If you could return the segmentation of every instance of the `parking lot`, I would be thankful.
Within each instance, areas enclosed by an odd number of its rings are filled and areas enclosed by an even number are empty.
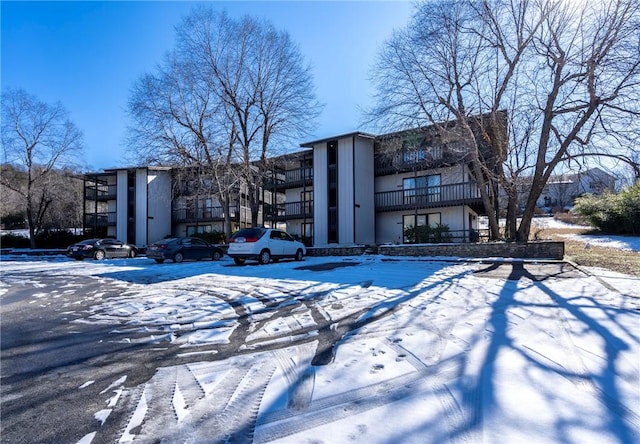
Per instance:
[[[638,279],[622,275],[597,275],[565,263],[492,262],[359,256],[308,258],[303,262],[283,261],[277,264],[236,266],[230,259],[159,264],[145,258],[77,262],[63,258],[2,258],[2,435],[5,442],[218,442],[231,439],[237,442],[389,442],[401,437],[404,442],[492,442],[505,438],[509,441],[535,437],[538,442],[593,440],[631,442],[638,439],[640,397],[637,386],[640,329]]]

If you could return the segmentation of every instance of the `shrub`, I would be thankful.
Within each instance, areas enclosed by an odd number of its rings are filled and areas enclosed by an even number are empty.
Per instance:
[[[620,234],[640,234],[640,181],[633,186],[617,194],[613,194],[607,191],[602,196],[584,195],[576,200],[575,212],[585,217],[588,223],[602,231],[607,233]]]
[[[452,238],[450,232],[449,226],[445,224],[437,224],[434,226],[428,226],[428,225],[413,227],[414,226],[407,227],[404,231],[404,235],[409,243],[438,243],[451,242]]]
[[[63,249],[74,243],[78,242],[86,237],[74,234],[67,230],[44,230],[35,237],[37,248],[50,249],[50,248],[59,249]],[[1,236],[0,245],[4,248],[30,248],[30,242],[29,238],[24,236],[8,233]]]
[[[30,248],[30,242],[28,238],[23,236],[11,233],[6,233],[8,234],[3,234],[0,238],[0,247],[5,248]]]
[[[81,235],[76,235],[67,230],[45,230],[36,235],[36,244],[38,248],[65,248],[84,239],[85,237]]]

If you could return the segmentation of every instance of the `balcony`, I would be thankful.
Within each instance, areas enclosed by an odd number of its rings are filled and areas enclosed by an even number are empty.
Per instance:
[[[221,206],[212,206],[208,207],[194,209],[187,208],[177,209],[172,210],[172,221],[176,223],[212,222],[220,222],[224,221],[224,208]],[[230,211],[230,219],[233,221],[237,221],[239,216],[239,206],[231,206]]]
[[[400,190],[381,192],[375,193],[375,204],[377,212],[401,211],[420,209],[424,209],[465,205],[471,206],[474,210],[480,213],[484,213],[484,207],[481,200],[480,191],[475,183],[459,183],[423,188],[419,188]]]
[[[445,147],[439,147],[424,151],[399,151],[387,153],[377,154],[374,159],[374,167],[375,175],[378,176],[404,172],[417,171],[421,171],[455,165],[466,163],[469,159],[470,154],[467,148],[459,144],[451,144]]]
[[[84,223],[85,227],[97,227],[116,226],[116,212],[102,212],[100,213],[93,213],[84,215]]]
[[[303,167],[294,169],[287,170],[282,174],[278,174],[278,178],[273,178],[267,187],[273,187],[280,190],[309,186],[313,185],[313,167]]]
[[[295,202],[289,202],[276,205],[264,205],[264,219],[270,221],[282,221],[298,219],[309,219],[313,218],[313,201],[299,201]]]
[[[117,191],[117,185],[105,185],[85,187],[85,199],[93,201],[97,201],[112,200],[116,199]]]

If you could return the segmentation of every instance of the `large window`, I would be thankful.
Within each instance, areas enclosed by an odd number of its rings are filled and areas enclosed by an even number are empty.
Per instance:
[[[431,227],[434,227],[441,223],[441,213],[426,213],[428,214],[410,215],[403,215],[403,242],[406,243],[410,241],[406,235],[407,229],[415,227],[423,226],[427,225]]]
[[[212,226],[210,225],[190,225],[188,226],[187,227],[187,236],[191,236],[197,233],[208,233],[212,231]]]
[[[437,202],[441,200],[440,175],[419,176],[418,177],[406,178],[403,181],[403,188],[404,204],[406,205],[423,204],[433,202]]]

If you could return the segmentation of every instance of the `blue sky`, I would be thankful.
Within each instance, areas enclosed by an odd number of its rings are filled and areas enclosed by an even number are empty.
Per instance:
[[[1,1],[1,88],[22,88],[47,103],[61,102],[71,112],[71,118],[83,132],[86,149],[85,162],[87,170],[96,170],[125,165],[123,139],[127,122],[126,105],[133,82],[145,72],[153,72],[165,53],[174,46],[174,27],[197,3],[149,1],[127,2],[61,2]],[[233,16],[248,14],[269,20],[278,28],[288,31],[312,67],[317,98],[326,105],[311,140],[363,129],[360,109],[369,105],[374,90],[368,80],[379,46],[408,21],[414,4],[407,1],[330,1],[308,2],[263,1],[259,2],[237,1],[233,2],[204,2],[212,7],[223,9]]]

